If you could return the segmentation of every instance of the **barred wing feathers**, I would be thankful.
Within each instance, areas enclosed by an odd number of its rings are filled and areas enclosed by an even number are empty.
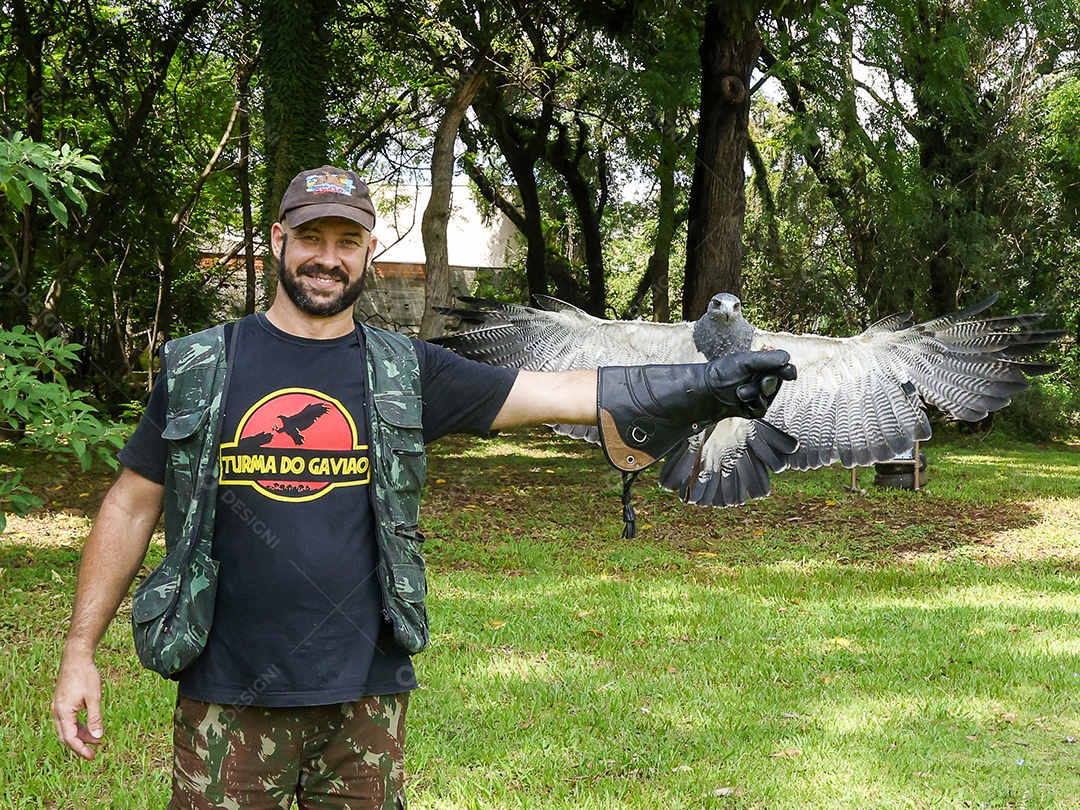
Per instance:
[[[798,379],[782,386],[764,420],[728,419],[684,442],[668,456],[659,481],[689,502],[718,506],[735,505],[769,493],[769,471],[816,469],[840,461],[845,467],[864,466],[889,460],[912,449],[914,442],[929,438],[931,430],[924,406],[929,403],[957,419],[975,421],[1009,404],[1011,397],[1029,387],[1028,377],[1053,371],[1057,366],[1018,359],[1041,351],[1065,333],[1034,328],[1043,315],[976,317],[998,300],[996,295],[968,309],[916,325],[908,315],[888,316],[857,336],[844,338],[755,330],[751,349],[785,349],[798,371]],[[558,370],[617,365],[702,362],[706,358],[694,347],[692,323],[670,324],[601,320],[554,299],[543,299],[544,310],[463,298],[473,308],[444,311],[475,327],[435,340],[473,359],[531,370]],[[596,428],[561,425],[553,427],[564,434],[597,442]]]
[[[441,313],[458,318],[468,328],[432,341],[474,360],[535,371],[551,371],[599,367],[605,365],[636,365],[705,362],[706,357],[694,347],[693,322],[671,324],[640,321],[612,321],[599,319],[557,299],[538,296],[542,309],[473,298],[460,298],[467,308],[439,308]],[[759,421],[730,419],[684,443],[671,454],[685,459],[676,469],[669,463],[661,477],[661,485],[682,493],[685,501],[714,504],[716,497],[733,504],[769,494],[768,471],[782,471],[797,443],[789,436]],[[578,425],[551,425],[560,434],[599,443],[598,428]],[[716,437],[699,459],[707,435]],[[691,478],[701,474],[705,482],[692,487]]]
[[[1039,352],[1064,334],[1057,330],[1034,330],[1042,315],[973,318],[996,301],[996,294],[969,309],[916,325],[907,315],[891,316],[851,339],[757,331],[751,348],[782,348],[790,353],[799,375],[795,384],[782,386],[765,419],[798,438],[800,445],[790,459],[790,466],[807,471],[839,461],[846,467],[863,466],[889,460],[930,436],[930,426],[923,405],[931,404],[958,420],[975,421],[1008,405],[1012,396],[1030,387],[1027,377],[1055,370],[1055,365],[1020,361],[1015,358]]]
[[[534,371],[556,371],[599,367],[605,365],[631,365],[704,362],[705,357],[694,348],[692,323],[667,324],[641,321],[613,321],[596,318],[573,306],[547,296],[537,296],[542,309],[473,298],[460,298],[471,308],[439,308],[440,313],[460,318],[462,323],[475,327],[432,340],[470,358],[494,364]]]
[[[798,449],[798,441],[787,433],[775,427],[767,421],[729,418],[683,442],[670,453],[660,474],[659,482],[663,487],[677,492],[684,501],[701,505],[722,506],[739,505],[749,500],[767,496],[771,490],[769,472],[781,472],[788,468],[791,455]]]

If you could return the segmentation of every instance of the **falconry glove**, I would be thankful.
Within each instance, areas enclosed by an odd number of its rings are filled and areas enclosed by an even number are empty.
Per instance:
[[[663,457],[685,439],[719,421],[730,417],[759,418],[765,414],[782,381],[795,379],[796,373],[785,350],[730,354],[703,364],[600,367],[598,371],[597,415],[601,443],[608,461],[623,473],[622,501],[625,539],[636,535],[636,519],[631,500],[631,487],[638,473]]]
[[[760,418],[765,414],[782,381],[795,379],[795,368],[789,364],[789,354],[781,350],[741,352],[701,364],[600,367],[598,371],[597,413],[601,443],[610,464],[626,472],[637,472],[655,463],[685,439],[722,419],[733,417]]]

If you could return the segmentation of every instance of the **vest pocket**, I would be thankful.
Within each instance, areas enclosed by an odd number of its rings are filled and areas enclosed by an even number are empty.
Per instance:
[[[380,454],[386,480],[399,492],[418,492],[422,489],[426,476],[426,462],[423,440],[421,404],[421,397],[399,394],[391,396],[378,395],[374,397],[378,420],[394,428],[381,430],[386,452]]]
[[[425,536],[414,526],[397,526],[395,532],[398,547],[396,557],[391,566],[393,575],[395,593],[403,600],[415,604],[422,604],[425,598],[427,590],[426,581],[426,565],[421,551]]]
[[[424,537],[415,526],[399,525],[393,529],[393,544],[389,551],[391,555],[388,566],[391,582],[386,604],[397,642],[409,653],[417,653],[427,647],[429,639],[428,618],[424,602],[427,591],[424,561],[421,550]]]
[[[375,405],[379,416],[382,420],[396,427],[422,429],[422,397],[397,392],[390,394],[385,394],[376,392],[374,396]]]
[[[178,441],[190,438],[202,429],[208,421],[210,413],[209,406],[173,415],[168,415],[165,428],[161,434],[162,438],[171,441]]]

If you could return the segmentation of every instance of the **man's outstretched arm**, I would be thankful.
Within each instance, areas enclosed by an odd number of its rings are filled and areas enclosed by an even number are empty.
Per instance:
[[[84,546],[73,612],[52,703],[52,715],[57,733],[63,743],[85,759],[92,759],[95,752],[91,746],[99,742],[104,732],[101,710],[101,680],[94,661],[95,650],[145,558],[149,542],[162,511],[164,488],[126,468],[107,494]],[[79,712],[86,710],[86,723],[79,721]]]
[[[521,371],[491,427],[496,430],[522,425],[545,424],[598,425],[598,406],[610,424],[600,423],[602,438],[625,426],[621,422],[635,420],[660,429],[663,452],[667,452],[682,438],[718,420],[729,417],[762,418],[783,381],[796,379],[786,351],[740,352],[700,364],[611,367],[594,370],[577,370],[558,372]]]
[[[508,396],[491,427],[496,430],[525,425],[550,424],[570,424],[595,425],[597,420],[597,386],[598,372],[594,370],[574,370],[559,372],[542,372],[520,371]]]

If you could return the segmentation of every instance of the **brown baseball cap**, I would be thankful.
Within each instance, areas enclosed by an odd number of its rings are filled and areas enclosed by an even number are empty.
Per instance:
[[[370,232],[375,225],[375,209],[370,198],[367,184],[354,172],[327,165],[320,168],[301,172],[290,183],[280,203],[278,219],[293,227],[321,217],[342,217],[357,223]]]

